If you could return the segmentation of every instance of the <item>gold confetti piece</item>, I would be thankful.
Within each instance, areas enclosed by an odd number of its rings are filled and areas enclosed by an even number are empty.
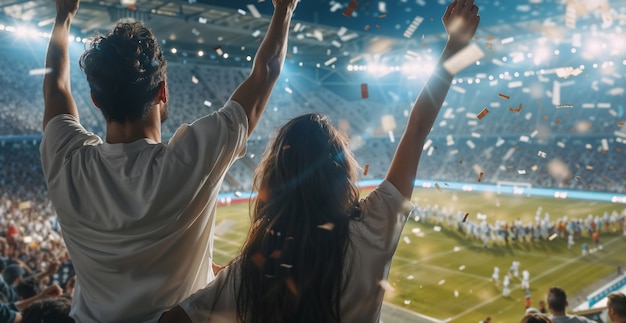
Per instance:
[[[386,14],[381,14],[377,17],[381,19],[386,17],[388,15]]]
[[[466,213],[462,221],[462,222],[466,222],[467,219],[469,215],[469,213]]]
[[[617,125],[621,127],[625,125],[625,122],[617,122]]]
[[[544,120],[548,120],[549,118],[549,116],[545,115],[543,117]]]
[[[506,99],[504,100],[509,100],[510,98],[511,97],[502,93],[500,93],[497,95],[501,98]]]
[[[549,237],[549,240],[551,241],[557,238],[557,234],[555,233],[553,234]]]
[[[334,223],[330,222],[320,225],[317,226],[317,227],[324,230],[331,231],[334,229]]]
[[[523,107],[523,106],[520,102],[520,104],[518,108],[514,108],[510,107],[509,110],[510,111],[512,112],[519,113],[522,111]]]
[[[482,172],[480,172],[478,179],[479,184],[482,180],[484,173]]]
[[[369,31],[370,27],[369,23],[368,26],[367,24],[364,28],[365,31]]]
[[[442,190],[439,184],[437,183],[435,183],[435,185],[436,189],[440,192],[442,192]]]
[[[566,108],[573,108],[574,106],[570,104],[561,104],[556,106],[557,109]]]
[[[290,145],[283,145],[282,148],[282,150],[286,150],[290,149]]]
[[[497,39],[497,37],[495,36],[490,36],[486,38],[487,41],[491,41]]]
[[[555,125],[559,125],[561,123],[561,119],[559,117],[556,121],[555,119]]]
[[[375,28],[380,29],[380,25],[379,24],[375,24]]]
[[[478,119],[481,120],[489,113],[489,110],[487,108],[483,108],[483,109],[477,116]]]
[[[363,175],[366,176],[367,176],[369,169],[369,164],[366,164],[364,168],[364,170]]]
[[[487,49],[491,50],[493,49],[493,45],[490,43],[486,43],[485,46]]]

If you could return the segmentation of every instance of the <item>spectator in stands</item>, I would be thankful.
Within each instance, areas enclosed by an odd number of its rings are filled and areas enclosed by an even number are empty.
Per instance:
[[[443,17],[449,39],[435,71],[414,104],[408,124],[383,182],[363,200],[359,201],[359,192],[356,181],[358,167],[348,147],[347,138],[322,114],[309,114],[294,118],[281,128],[268,146],[255,176],[255,188],[259,195],[252,212],[252,224],[239,256],[220,272],[215,281],[161,317],[161,322],[375,322],[379,320],[387,274],[405,222],[411,209],[410,204],[417,168],[424,144],[454,77],[444,68],[442,63],[468,45],[479,24],[478,8],[472,0],[450,3]]]
[[[41,284],[33,277],[28,277],[20,282],[15,288],[15,292],[16,291],[20,300],[26,299],[32,297],[36,295],[42,291]]]
[[[619,292],[615,292],[608,295],[607,307],[608,311],[608,315],[613,323],[626,323],[626,297],[623,293]]]
[[[21,322],[22,317],[20,313],[22,311],[29,307],[32,304],[38,301],[47,299],[51,298],[55,298],[61,295],[62,291],[58,285],[51,285],[44,290],[40,293],[30,298],[24,300],[20,300],[15,302],[5,303],[0,304],[0,322],[17,323]]]
[[[80,64],[87,76],[92,98],[106,120],[106,141],[85,130],[79,122],[77,107],[71,92],[68,43],[70,26],[79,6],[79,0],[56,0],[57,11],[46,58],[46,67],[52,71],[44,76],[44,133],[40,149],[45,178],[77,276],[71,315],[78,322],[139,322],[156,320],[163,310],[174,306],[213,279],[212,264],[213,227],[218,189],[229,166],[245,153],[247,139],[257,124],[278,78],[285,58],[290,21],[297,0],[274,0],[275,10],[264,40],[259,47],[250,75],[235,91],[221,110],[180,127],[167,146],[161,143],[161,124],[168,116],[168,95],[165,59],[157,41],[151,31],[139,23],[120,23],[109,33],[95,38],[81,57]]]
[[[554,321],[547,316],[543,314],[539,313],[527,313],[522,319],[519,323],[554,323]]]
[[[7,266],[2,275],[5,282],[10,286],[14,288],[15,287],[21,282],[24,276],[25,272],[25,270],[21,267],[17,265],[13,264],[8,266]]]
[[[71,307],[71,299],[66,297],[59,297],[52,299],[42,300],[35,302],[23,311],[22,323],[73,323],[75,322],[69,315]]]
[[[584,317],[575,315],[566,315],[566,308],[568,305],[567,297],[565,292],[562,288],[558,287],[553,287],[548,290],[547,299],[548,309],[552,316],[554,323],[593,323],[595,322]]]

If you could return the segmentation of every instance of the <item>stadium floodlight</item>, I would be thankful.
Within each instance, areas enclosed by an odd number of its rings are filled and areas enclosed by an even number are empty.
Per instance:
[[[15,29],[15,31],[16,35],[21,38],[26,37],[36,37],[38,36],[38,32],[35,30],[31,28],[23,26],[20,26]]]
[[[177,53],[177,49],[176,48],[172,48],[171,51],[172,54],[176,54]]]
[[[198,55],[199,57],[203,57],[204,55],[204,53],[201,49],[199,52],[198,50]]]

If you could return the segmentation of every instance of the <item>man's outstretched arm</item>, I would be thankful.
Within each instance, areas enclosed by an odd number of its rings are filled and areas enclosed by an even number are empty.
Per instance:
[[[50,40],[47,52],[45,67],[49,71],[45,74],[43,88],[45,111],[44,110],[43,128],[45,128],[48,122],[55,116],[61,114],[71,114],[77,119],[79,118],[75,102],[71,94],[70,82],[69,43],[69,31],[71,22],[78,9],[79,0],[56,0],[56,7],[57,13]]]
[[[241,104],[248,118],[248,137],[256,126],[266,106],[274,86],[280,74],[284,62],[287,49],[287,43],[289,27],[292,14],[296,7],[299,0],[273,0],[275,9],[266,35],[258,50],[254,60],[253,68],[251,73],[248,77],[235,91],[232,95],[231,99]]]

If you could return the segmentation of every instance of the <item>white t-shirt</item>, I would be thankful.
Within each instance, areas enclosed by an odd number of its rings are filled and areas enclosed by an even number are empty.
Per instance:
[[[384,181],[361,202],[363,222],[353,221],[350,225],[351,246],[348,250],[346,267],[346,271],[350,276],[341,299],[341,318],[343,322],[379,322],[380,312],[384,294],[384,288],[389,272],[392,257],[395,252],[402,230],[412,206],[390,182]],[[239,283],[237,263],[223,269],[209,285],[186,300],[180,305],[194,323],[217,323],[236,322],[236,288]]]
[[[46,126],[40,148],[44,172],[50,197],[56,209],[65,241],[77,273],[77,281],[73,301],[71,315],[78,323],[103,322],[129,323],[156,321],[163,310],[174,306],[213,279],[212,266],[213,233],[218,191],[227,170],[234,161],[245,154],[248,129],[247,117],[242,107],[234,101],[230,101],[218,111],[179,128],[166,146],[146,139],[126,144],[104,144],[99,137],[86,131],[70,114],[55,116]]]

